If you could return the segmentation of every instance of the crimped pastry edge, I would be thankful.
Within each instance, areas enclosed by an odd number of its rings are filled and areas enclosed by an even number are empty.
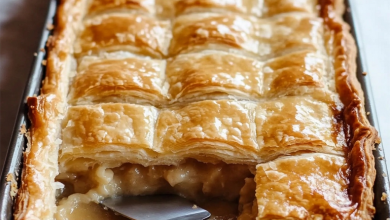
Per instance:
[[[356,66],[357,47],[353,38],[350,32],[350,27],[342,18],[344,10],[344,3],[340,0],[319,0],[321,8],[320,13],[324,20],[325,30],[325,35],[329,36],[327,46],[331,46],[330,51],[333,58],[333,64],[335,72],[336,88],[345,107],[343,113],[344,120],[347,136],[348,146],[347,159],[349,163],[351,171],[350,186],[349,193],[353,202],[357,204],[357,210],[351,215],[351,219],[372,219],[375,212],[375,208],[373,204],[374,195],[373,188],[376,174],[375,165],[375,160],[372,152],[375,143],[379,141],[378,133],[375,128],[371,126],[366,116],[366,112],[364,106],[364,94],[360,84],[357,79]]]
[[[46,77],[39,97],[32,97],[28,98],[29,114],[32,125],[28,132],[29,146],[23,156],[23,167],[21,183],[15,205],[15,219],[52,219],[55,211],[55,193],[56,187],[54,179],[58,171],[58,141],[44,144],[45,138],[49,140],[56,140],[60,131],[59,125],[66,100],[67,88],[67,77],[64,73],[71,61],[69,57],[75,37],[75,31],[77,30],[83,16],[83,0],[62,0],[57,11],[55,34],[48,40],[49,53]],[[373,204],[373,186],[375,179],[375,162],[372,152],[375,142],[379,141],[378,133],[369,123],[365,113],[363,92],[356,76],[356,45],[349,31],[351,27],[342,20],[342,15],[344,8],[342,0],[319,0],[320,14],[324,18],[325,34],[329,36],[327,47],[331,43],[330,51],[334,59],[333,64],[336,74],[336,87],[342,101],[345,106],[343,115],[349,137],[349,152],[346,152],[351,169],[350,189],[349,193],[357,206],[356,211],[351,215],[351,219],[372,219],[375,211]],[[37,166],[42,163],[52,168],[49,173],[46,166]],[[42,155],[49,155],[42,159]],[[45,184],[36,184],[40,182]]]

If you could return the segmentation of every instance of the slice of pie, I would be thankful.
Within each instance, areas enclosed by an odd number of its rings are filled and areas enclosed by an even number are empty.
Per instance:
[[[356,77],[356,47],[347,27],[341,17],[344,7],[341,0],[88,0],[62,0],[58,8],[54,34],[48,42],[49,50],[46,76],[39,96],[28,98],[29,116],[32,124],[27,135],[29,141],[24,157],[22,176],[15,207],[14,219],[54,219],[58,220],[105,219],[124,219],[98,205],[102,199],[119,195],[177,194],[210,211],[213,219],[371,219],[375,213],[372,190],[375,176],[374,160],[372,150],[378,134],[366,119],[363,94]]]

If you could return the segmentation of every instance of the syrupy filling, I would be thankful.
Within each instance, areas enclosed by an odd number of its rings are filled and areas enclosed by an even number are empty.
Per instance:
[[[96,165],[91,169],[85,170],[85,168],[80,167],[79,171],[74,169],[70,172],[64,172],[57,176],[57,181],[63,183],[64,187],[58,195],[57,199],[58,205],[56,217],[57,220],[77,220],[86,218],[95,220],[106,219],[124,219],[110,211],[105,210],[97,203],[104,198],[119,195],[141,195],[164,194],[175,194],[186,198],[192,201],[196,204],[210,211],[215,219],[229,219],[236,218],[244,210],[242,206],[245,206],[246,201],[253,201],[254,195],[254,187],[249,187],[249,182],[253,181],[253,174],[254,166],[219,163],[217,164],[202,163],[195,160],[189,160],[177,166],[169,166],[161,165],[145,167],[137,164],[124,164],[115,168],[108,168],[103,165]]]

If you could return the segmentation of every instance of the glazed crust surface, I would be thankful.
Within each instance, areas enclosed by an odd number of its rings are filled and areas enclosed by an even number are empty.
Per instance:
[[[348,194],[348,167],[344,158],[338,156],[318,154],[306,154],[308,155],[291,158],[280,158],[267,163],[258,165],[255,181],[257,185],[256,194],[259,211],[258,219],[314,219],[318,218],[327,219],[346,219],[350,215],[354,208]]]
[[[91,5],[82,0],[62,0],[58,8],[54,34],[48,41],[49,51],[46,76],[43,83],[40,96],[28,98],[29,116],[32,123],[28,133],[29,145],[23,157],[23,170],[15,208],[15,219],[52,219],[56,210],[55,190],[62,187],[54,180],[56,175],[66,169],[66,164],[79,157],[100,161],[114,167],[126,162],[146,165],[176,165],[188,157],[207,163],[258,164],[255,181],[245,180],[256,187],[256,198],[244,200],[248,208],[243,211],[249,216],[256,213],[256,219],[289,218],[305,219],[322,213],[323,217],[343,219],[371,219],[375,213],[372,190],[376,172],[372,151],[378,136],[376,130],[367,121],[362,88],[356,78],[356,46],[346,23],[342,20],[343,4],[338,0],[300,1],[295,5],[292,0],[281,0],[277,8],[273,0],[253,1],[178,0],[170,5],[148,0],[94,0]],[[285,188],[288,181],[306,189],[304,195],[289,202],[290,209],[281,209],[270,204],[285,204],[281,201],[288,197]],[[299,167],[311,165],[314,170],[291,171],[291,165]],[[269,184],[281,190],[280,197],[272,197]],[[318,210],[318,206],[326,207],[328,215]],[[322,193],[326,189],[335,190],[331,195]],[[308,197],[314,190],[319,199]],[[310,171],[317,172],[310,183]],[[102,55],[118,50],[122,52],[112,55]],[[340,176],[329,176],[328,169]],[[316,154],[299,155],[308,151]],[[324,179],[328,180],[321,184],[315,184]],[[258,5],[262,5],[261,9],[255,10]]]

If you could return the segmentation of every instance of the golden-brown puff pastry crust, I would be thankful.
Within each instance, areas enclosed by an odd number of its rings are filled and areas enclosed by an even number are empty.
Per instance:
[[[373,204],[373,186],[375,179],[376,172],[375,167],[375,161],[372,152],[375,142],[379,142],[379,137],[377,131],[370,125],[365,113],[363,92],[356,76],[356,45],[350,33],[350,27],[342,19],[342,14],[344,7],[342,1],[332,0],[320,0],[321,7],[320,16],[324,18],[326,44],[329,55],[335,59],[333,63],[335,71],[336,85],[337,91],[340,95],[341,100],[345,106],[343,111],[344,121],[350,127],[346,131],[349,141],[349,146],[348,161],[353,169],[351,170],[350,187],[350,192],[353,201],[357,206],[356,216],[365,219],[371,219],[375,212],[375,208]]]
[[[355,205],[351,200],[348,194],[349,186],[349,167],[347,162],[344,157],[321,154],[306,154],[308,155],[295,156],[280,158],[267,163],[258,165],[255,178],[256,186],[256,198],[258,209],[258,214],[256,219],[260,220],[267,219],[355,219],[354,213]]]
[[[74,104],[86,104],[110,102],[117,102],[146,103],[157,106],[208,99],[232,98],[250,100],[258,100],[264,98],[289,95],[318,94],[323,95],[326,91],[326,86],[325,59],[322,55],[310,50],[304,50],[279,57],[264,62],[240,55],[219,51],[206,51],[199,53],[182,54],[167,60],[167,64],[162,60],[156,60],[120,54],[113,58],[84,57],[80,62],[77,73],[73,80],[70,90],[69,103]]]
[[[115,165],[127,162],[138,163],[145,165],[172,164],[178,164],[186,158],[195,158],[201,161],[208,162],[223,161],[227,163],[250,164],[267,161],[279,156],[301,151],[312,152],[322,152],[343,155],[345,141],[341,127],[337,122],[330,106],[309,97],[288,97],[260,103],[256,103],[245,101],[221,100],[211,100],[189,103],[184,106],[158,110],[154,107],[130,104],[114,103],[70,107],[63,121],[62,138],[63,142],[61,146],[60,160],[65,170],[69,168],[69,163],[78,158],[88,158],[92,161]]]
[[[69,103],[74,104],[86,104],[110,102],[121,102],[144,103],[156,105],[160,105],[166,101],[167,97],[167,86],[164,86],[165,76],[165,61],[161,60],[146,59],[139,57],[131,57],[121,56],[117,58],[84,57],[80,64],[77,73],[73,80],[70,90],[69,99]]]
[[[345,150],[343,144],[345,142],[343,130],[339,130],[342,125],[337,123],[331,107],[324,103],[315,100],[309,97],[288,97],[270,101],[259,104],[256,109],[256,129],[257,141],[260,147],[260,154],[272,158],[273,155],[285,155],[294,152],[311,150],[309,151],[323,152],[343,155]]]
[[[271,19],[258,19],[246,16],[234,14],[204,13],[197,13],[195,14],[183,15],[176,18],[174,23],[172,32],[173,36],[170,46],[169,52],[172,56],[181,53],[194,52],[206,49],[215,49],[233,52],[260,57],[273,57],[299,49],[309,49],[320,50],[321,46],[322,24],[320,19],[312,17],[306,14],[287,14],[278,16]]]
[[[202,156],[215,157],[221,160],[240,163],[243,158],[252,158],[258,147],[255,140],[254,125],[254,105],[251,103],[242,103],[224,100],[216,101],[204,101],[190,104],[178,110],[165,110],[160,113],[156,126],[156,133],[155,144],[157,150],[166,154],[172,154],[172,156],[189,157],[201,158]]]
[[[246,99],[255,99],[261,97],[262,93],[262,85],[263,78],[262,69],[263,63],[257,60],[238,55],[216,51],[209,52],[185,54],[177,56],[167,61],[166,77],[169,84],[169,93],[173,100],[178,101],[200,100],[208,98],[217,98],[220,96],[229,96]]]
[[[58,137],[59,130],[58,123],[61,121],[59,117],[61,109],[58,105],[59,100],[54,94],[49,95],[43,95],[39,97],[32,97],[28,98],[27,102],[29,109],[29,117],[32,124],[32,127],[27,134],[28,143],[27,148],[23,155],[23,169],[21,177],[21,183],[16,201],[14,219],[51,219],[56,209],[55,200],[55,190],[60,187],[54,180],[55,176],[58,175],[58,145],[62,142]]]
[[[79,158],[88,158],[105,163],[114,163],[119,160],[122,164],[125,161],[132,161],[135,163],[148,164],[148,160],[154,157],[153,141],[154,135],[154,129],[157,117],[157,111],[155,107],[129,104],[122,104],[117,103],[113,104],[104,104],[89,106],[77,106],[69,108],[66,116],[62,122],[62,138],[63,142],[60,149],[60,162],[65,162]]]
[[[318,93],[326,93],[325,70],[325,60],[323,56],[313,51],[301,51],[289,54],[264,62],[240,55],[217,51],[207,51],[200,53],[194,53],[178,55],[168,60],[165,67],[165,61],[159,60],[146,59],[139,57],[126,57],[125,55],[114,58],[108,58],[86,57],[81,61],[76,75],[71,86],[69,100],[70,104],[87,104],[107,102],[149,103],[157,106],[208,99],[217,99],[230,97],[235,99],[258,100],[262,98],[289,95],[298,95]]]
[[[84,7],[83,1],[77,0],[68,0],[61,3],[57,9],[56,26],[56,30],[53,36],[49,37],[47,42],[48,52],[46,77],[42,83],[41,94],[39,97],[29,97],[27,101],[29,108],[29,118],[31,122],[31,126],[28,131],[27,138],[29,143],[23,156],[23,169],[21,177],[21,182],[15,202],[14,213],[14,218],[18,220],[43,219],[52,219],[56,211],[55,198],[56,189],[61,187],[53,181],[58,172],[58,149],[61,142],[59,138],[60,129],[59,124],[64,111],[64,104],[66,97],[68,85],[68,73],[70,69],[69,63],[72,49],[72,44],[76,37],[75,31],[75,27],[68,23],[75,24],[81,23]]]
[[[356,77],[356,47],[349,32],[349,27],[342,20],[343,4],[338,0],[301,1],[285,0],[264,0],[260,8],[249,12],[245,7],[258,1],[218,1],[213,0],[172,2],[156,0],[153,11],[150,1],[120,1],[121,11],[108,0],[95,1],[95,9],[85,0],[62,0],[58,10],[55,34],[48,40],[49,52],[46,75],[39,98],[29,98],[29,106],[37,109],[31,111],[30,146],[24,156],[24,166],[21,183],[15,208],[15,219],[52,219],[55,209],[55,191],[58,187],[54,181],[57,169],[60,126],[63,116],[67,119],[74,118],[77,123],[64,123],[64,142],[61,146],[60,168],[70,160],[76,166],[89,160],[77,164],[78,156],[91,156],[91,167],[97,160],[115,166],[122,163],[121,159],[147,165],[155,161],[164,164],[175,164],[185,157],[191,157],[205,162],[260,163],[271,158],[267,150],[283,153],[291,147],[290,143],[303,147],[295,150],[341,154],[337,156],[315,154],[313,166],[323,169],[320,161],[332,158],[333,173],[344,169],[345,164],[349,167],[347,192],[343,182],[334,181],[330,188],[338,186],[344,194],[339,199],[353,204],[351,219],[371,219],[375,211],[372,190],[375,177],[374,159],[371,151],[377,138],[377,133],[367,120],[364,108],[363,94]],[[220,99],[220,96],[207,96],[208,93],[226,93],[229,100],[209,100],[176,106],[160,108],[122,103],[79,106],[67,108],[68,79],[72,72],[72,55],[77,56],[79,64],[84,55],[96,55],[101,63],[111,59],[130,59],[130,57],[114,58],[102,58],[101,54],[108,51],[129,51],[136,54],[156,58],[173,57],[169,61],[174,66],[182,61],[185,65],[179,65],[165,75],[171,74],[178,79],[165,82],[175,89],[168,91],[175,95],[176,101],[187,101],[189,97],[202,95],[205,99]],[[252,60],[261,67],[237,67],[241,74],[228,72],[229,77],[244,76],[241,82],[258,85],[251,80],[262,80],[262,85],[249,89],[234,83],[220,80],[208,84],[209,77],[184,62],[186,55],[200,61],[209,57],[210,63],[220,62],[208,55],[224,52],[243,63]],[[259,208],[270,203],[261,203],[256,200],[249,209],[247,205],[241,209],[250,216],[260,216]],[[122,138],[115,126],[137,130],[130,142]],[[324,199],[330,216],[345,216],[350,208],[333,210],[328,205],[332,200]],[[305,163],[305,156],[293,156],[293,160],[282,158],[287,164]],[[319,121],[329,128],[321,133],[314,129]],[[194,74],[194,80],[186,82],[186,77],[192,76],[179,70],[186,69]],[[297,213],[282,213],[281,205],[274,215],[296,215]],[[179,87],[180,83],[193,85],[194,90]],[[160,18],[173,18],[174,13],[181,15],[173,19],[173,28],[169,21]],[[81,117],[80,113],[94,115],[87,121]],[[279,121],[282,126],[267,124],[267,120]],[[84,126],[93,132],[83,133],[80,126]],[[303,204],[304,208],[314,214],[318,212]],[[77,73],[71,83],[76,82],[82,74]],[[320,171],[316,177],[331,175]],[[233,101],[244,97],[252,101]],[[111,126],[101,123],[106,119],[111,122]],[[275,150],[275,142],[283,146]],[[111,79],[120,84],[120,77]],[[291,98],[291,104],[282,102]],[[143,125],[133,127],[133,122]],[[248,204],[249,197],[241,203]],[[79,125],[81,132],[74,132]],[[127,92],[135,92],[135,86]],[[248,179],[248,187],[254,182]],[[268,129],[276,135],[267,134]],[[215,50],[208,54],[204,50]],[[256,179],[257,189],[261,185]],[[216,79],[222,79],[219,72]],[[298,97],[278,97],[287,95]],[[300,185],[306,184],[297,179]],[[204,79],[203,84],[196,83]],[[316,16],[318,8],[320,17]]]
[[[75,46],[75,55],[78,56],[85,54],[97,53],[101,51],[127,50],[135,53],[159,58],[165,56],[167,53],[167,49],[170,39],[170,31],[169,33],[170,23],[167,21],[161,21],[146,15],[127,13],[112,13],[93,17],[84,21],[84,28]]]
[[[264,77],[263,88],[263,93],[265,97],[273,97],[289,95],[300,95],[309,93],[312,94],[318,92],[323,94],[326,86],[326,63],[327,61],[321,54],[308,50],[292,53],[267,61],[263,68]]]

